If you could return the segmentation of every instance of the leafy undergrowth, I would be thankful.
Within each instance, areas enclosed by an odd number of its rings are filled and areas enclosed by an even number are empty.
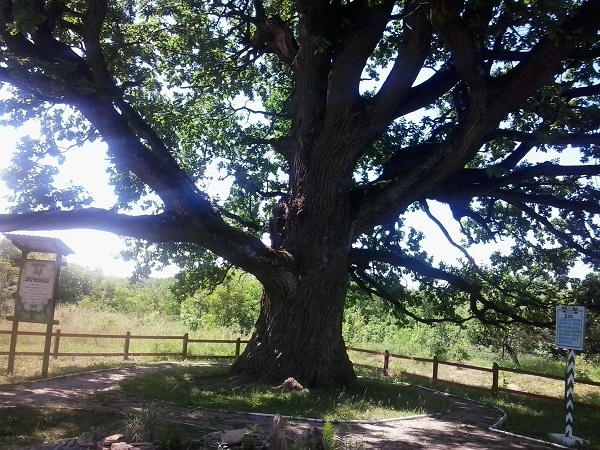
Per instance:
[[[258,412],[297,417],[319,418],[331,420],[370,420],[439,412],[449,409],[450,403],[446,398],[435,395],[413,386],[390,384],[382,380],[363,378],[359,378],[357,387],[353,391],[331,392],[307,388],[297,392],[286,392],[268,385],[255,384],[251,385],[242,384],[234,377],[229,376],[225,367],[189,367],[171,369],[138,377],[132,380],[124,380],[120,385],[123,392],[135,395],[143,399],[169,402],[182,406],[231,411]]]
[[[206,435],[207,430],[178,423],[168,422],[161,419],[160,424],[149,422],[147,418],[139,417],[146,411],[143,407],[137,412],[138,416],[134,417],[133,413],[125,414],[117,414],[113,411],[93,410],[95,411],[61,407],[50,407],[36,408],[28,406],[0,407],[0,450],[16,450],[22,447],[45,443],[52,443],[79,437],[82,433],[97,430],[105,430],[109,433],[123,433],[132,438],[148,438],[162,445],[162,448],[175,449],[184,448],[180,444],[184,438],[189,439],[199,439]],[[152,431],[152,435],[142,435],[138,433]]]
[[[0,409],[0,449],[9,450],[19,447],[47,442],[53,442],[68,438],[76,437],[82,433],[94,428],[114,429],[117,425],[114,412],[92,411],[54,407],[35,408],[26,406],[13,406]]]

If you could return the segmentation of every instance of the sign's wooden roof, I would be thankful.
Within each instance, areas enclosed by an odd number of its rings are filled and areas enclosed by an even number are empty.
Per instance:
[[[51,253],[63,255],[74,254],[74,251],[59,239],[57,238],[16,234],[11,234],[5,233],[5,236],[19,249],[24,252],[28,252]]]

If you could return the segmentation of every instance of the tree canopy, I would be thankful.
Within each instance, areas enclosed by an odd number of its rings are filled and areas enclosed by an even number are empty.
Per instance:
[[[598,268],[599,232],[600,83],[600,1],[544,0],[398,1],[394,0],[168,1],[51,0],[1,3],[0,77],[10,95],[3,97],[3,125],[19,125],[30,119],[40,121],[41,137],[24,139],[3,179],[14,189],[12,213],[0,215],[0,230],[96,228],[139,239],[130,250],[146,267],[174,261],[185,269],[179,280],[190,290],[205,280],[218,281],[232,264],[254,275],[265,288],[254,336],[233,370],[255,378],[276,379],[293,375],[308,385],[350,384],[354,377],[341,339],[341,315],[349,281],[394,305],[396,312],[426,321],[479,319],[485,322],[551,324],[555,299],[548,287],[567,285],[570,267],[577,261]],[[62,186],[54,181],[62,162],[86,142],[101,140],[107,144],[110,178],[119,199],[111,210],[94,208],[84,186]],[[410,211],[423,211],[465,256],[459,264],[437,263],[419,246],[424,233],[405,219]],[[434,200],[448,205],[464,237],[453,240],[445,224],[429,210]],[[468,251],[471,246],[494,241],[506,242],[506,248],[491,255],[490,264],[479,266]],[[209,198],[205,191],[214,172],[233,183],[227,198]],[[418,297],[405,288],[407,278],[424,286]]]

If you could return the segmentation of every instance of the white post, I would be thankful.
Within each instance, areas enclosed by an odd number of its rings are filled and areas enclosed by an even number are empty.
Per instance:
[[[574,394],[575,366],[575,350],[571,349],[569,352],[567,370],[567,376],[565,388],[566,416],[565,438],[573,438],[573,424]]]
[[[574,395],[575,373],[575,361],[576,355],[574,349],[570,349],[569,352],[566,376],[565,385],[566,422],[564,434],[550,434],[551,439],[567,446],[577,446],[588,443],[588,441],[578,437],[574,436],[573,432],[574,420]]]

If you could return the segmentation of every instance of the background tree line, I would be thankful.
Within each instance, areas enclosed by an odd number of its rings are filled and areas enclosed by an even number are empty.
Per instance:
[[[183,288],[178,278],[151,278],[135,281],[130,279],[104,275],[100,268],[91,268],[75,264],[69,264],[61,269],[57,304],[75,305],[100,311],[111,311],[151,318],[160,315],[183,323],[191,330],[209,330],[224,327],[235,333],[247,335],[251,332],[257,319],[262,291],[260,283],[250,275],[232,270],[219,285],[199,287],[193,293]],[[384,344],[404,354],[422,354],[455,360],[468,359],[474,346],[483,348],[502,357],[510,358],[517,366],[522,355],[531,355],[552,357],[562,355],[554,346],[554,330],[518,324],[502,327],[487,325],[477,321],[470,321],[460,324],[445,322],[426,324],[398,314],[390,304],[375,300],[353,283],[347,297],[343,325],[344,340],[350,344]],[[18,281],[18,268],[12,261],[21,254],[7,239],[0,239],[0,311],[2,316],[12,313],[14,291]],[[591,303],[600,296],[600,275],[592,274],[581,280],[572,278],[568,287],[558,291],[548,282],[546,289],[566,304]],[[593,314],[588,314],[587,357],[594,360],[600,356],[600,325]],[[423,316],[439,302],[427,302],[428,293],[422,289],[412,289],[407,295],[414,297],[411,301],[421,305]]]

